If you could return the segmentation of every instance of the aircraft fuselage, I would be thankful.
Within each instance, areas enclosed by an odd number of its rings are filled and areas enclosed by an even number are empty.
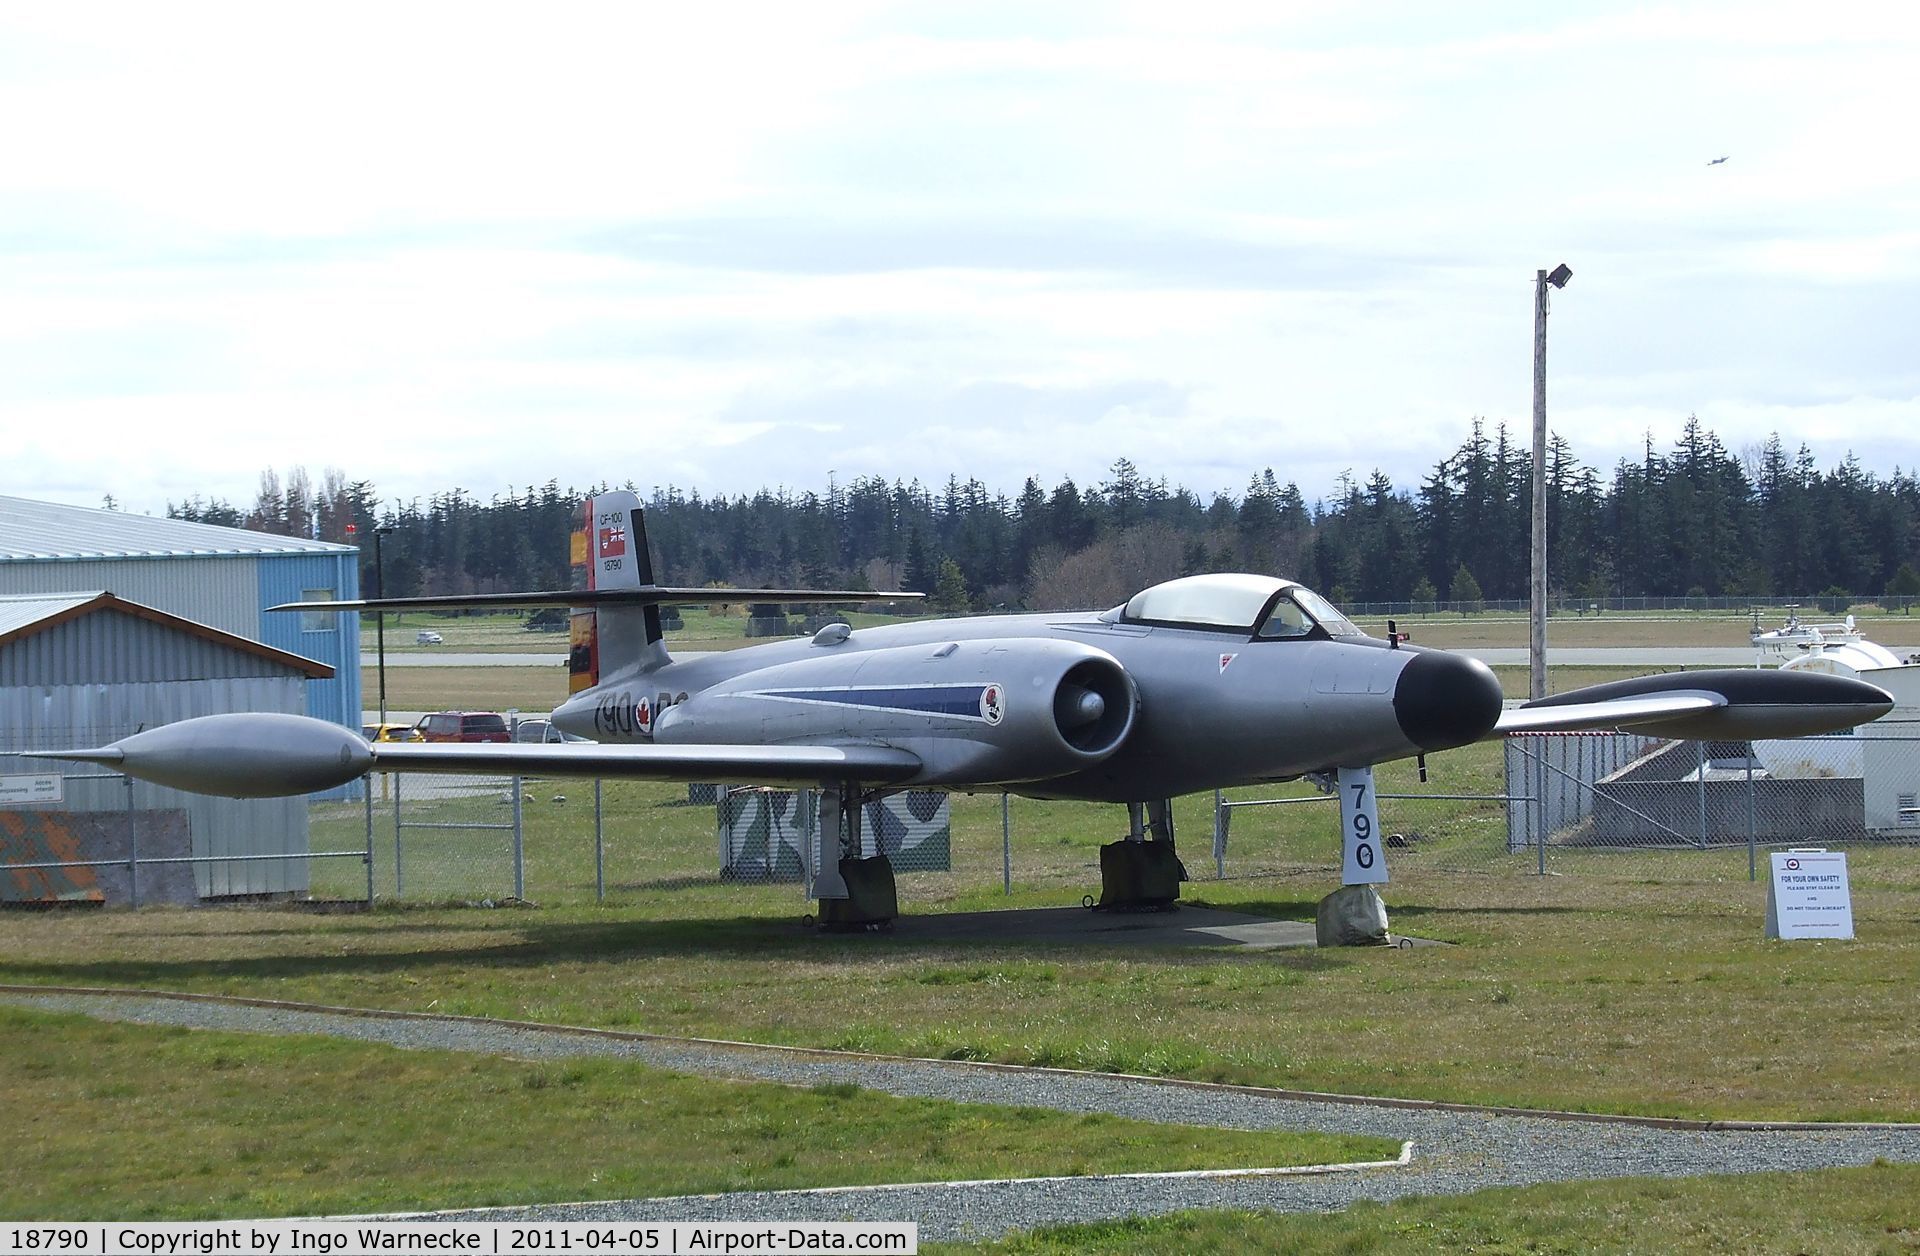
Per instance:
[[[1001,616],[919,622],[854,630],[843,639],[800,638],[676,660],[651,670],[616,675],[572,698],[553,713],[562,730],[602,742],[674,741],[676,726],[699,727],[698,740],[768,744],[891,739],[881,702],[908,703],[994,689],[1005,710],[990,722],[970,709],[913,713],[917,732],[949,722],[955,741],[1006,739],[1020,704],[1033,702],[1059,642],[1109,655],[1130,681],[1139,716],[1116,751],[1087,766],[1065,764],[1050,776],[1003,782],[1013,792],[1042,797],[1127,802],[1295,777],[1310,771],[1376,763],[1480,740],[1501,710],[1498,684],[1488,669],[1470,659],[1361,637],[1255,640],[1246,633],[1130,623],[1091,613]],[[891,689],[868,684],[865,659],[911,657],[917,679]],[[723,712],[765,712],[715,728],[711,718]],[[802,689],[791,682],[801,673],[822,675],[823,683]],[[938,762],[930,763],[927,784],[940,784]],[[845,715],[830,708],[858,704],[859,711]]]

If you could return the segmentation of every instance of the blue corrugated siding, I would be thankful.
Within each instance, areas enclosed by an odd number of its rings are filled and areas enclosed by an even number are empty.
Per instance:
[[[335,678],[308,683],[308,714],[356,729],[362,724],[358,613],[335,613],[327,616],[331,626],[325,631],[304,631],[300,612],[267,613],[265,607],[300,600],[307,589],[332,589],[340,599],[359,597],[357,552],[317,554],[263,555],[257,559],[261,611],[259,637],[263,643],[328,664],[337,669]]]
[[[306,632],[301,612],[267,612],[265,607],[302,600],[303,592],[312,589],[333,589],[337,598],[358,598],[358,552],[313,554],[263,555],[258,558],[261,642],[334,666],[334,679],[307,681],[307,714],[358,730],[362,723],[358,613],[342,612],[328,615],[329,629]],[[314,796],[329,799],[359,799],[362,786],[357,782]]]

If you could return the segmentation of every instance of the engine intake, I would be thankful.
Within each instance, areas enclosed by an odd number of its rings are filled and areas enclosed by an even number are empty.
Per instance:
[[[1090,658],[1072,666],[1056,685],[1053,706],[1054,719],[1060,736],[1068,745],[1081,752],[1102,757],[1117,749],[1133,725],[1135,702],[1129,680],[1116,660]]]
[[[891,647],[809,658],[748,673],[702,691],[658,716],[653,736],[661,744],[878,744],[909,750],[925,767],[911,785],[1024,783],[1082,771],[1115,753],[1133,729],[1138,693],[1123,667],[1110,654],[1085,643],[1047,639],[1019,638]]]

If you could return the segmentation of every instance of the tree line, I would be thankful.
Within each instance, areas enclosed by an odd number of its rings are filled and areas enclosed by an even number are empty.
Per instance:
[[[1332,494],[1312,501],[1271,467],[1253,473],[1244,492],[1201,496],[1118,457],[1098,484],[1026,480],[1016,497],[952,475],[942,487],[866,475],[816,491],[765,490],[738,496],[656,485],[647,495],[646,520],[661,582],[924,591],[942,609],[1105,607],[1158,580],[1217,570],[1263,571],[1304,581],[1339,602],[1470,601],[1527,597],[1532,453],[1507,431],[1474,420],[1469,438],[1409,491],[1376,470],[1362,482],[1344,474]],[[1847,595],[1920,595],[1920,482],[1911,471],[1869,472],[1851,455],[1823,470],[1805,445],[1790,453],[1778,435],[1736,454],[1692,417],[1670,450],[1647,438],[1642,453],[1601,474],[1555,434],[1547,452],[1550,588],[1555,598]],[[363,550],[362,590],[375,591],[375,529],[387,596],[566,588],[570,537],[585,491],[549,482],[480,499],[460,487],[412,501],[382,500],[372,483],[329,469],[317,484],[299,467],[284,478],[268,470],[250,506],[196,497],[167,507],[172,517],[356,544]]]

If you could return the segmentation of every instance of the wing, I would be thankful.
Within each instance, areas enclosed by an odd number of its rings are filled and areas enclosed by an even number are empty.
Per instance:
[[[1532,702],[1502,714],[1493,734],[1596,729],[1615,729],[1667,737],[1701,739],[1785,738],[1839,731],[1869,722],[1893,710],[1893,697],[1877,686],[1852,678],[1806,671],[1750,668],[1703,670],[1642,677],[1591,686]]]
[[[741,745],[666,746],[647,744],[370,744],[351,730],[309,717],[282,713],[230,713],[197,717],[137,733],[101,748],[26,752],[32,756],[92,762],[155,783],[198,793],[237,797],[282,797],[336,787],[371,771],[738,781],[815,784],[823,780],[850,780],[868,784],[900,783],[920,773],[921,758],[907,751],[878,744],[745,746]]]
[[[885,785],[910,779],[920,771],[921,758],[909,752],[881,745],[781,746],[616,744],[573,742],[553,744],[374,744],[370,769],[375,771],[502,775],[596,777],[612,779],[697,780],[815,785],[823,780],[838,779]]]
[[[757,589],[648,586],[565,591],[536,591],[461,595],[292,602],[268,607],[273,611],[424,610],[507,609],[557,606],[562,607],[674,605],[701,605],[717,603],[775,603],[780,604],[884,602],[923,599],[925,595],[914,592],[884,592],[849,590]]]
[[[1642,726],[1718,709],[1728,704],[1717,695],[1696,692],[1635,699],[1627,698],[1545,707],[1527,706],[1503,712],[1495,729],[1496,734],[1621,728],[1629,725]]]

